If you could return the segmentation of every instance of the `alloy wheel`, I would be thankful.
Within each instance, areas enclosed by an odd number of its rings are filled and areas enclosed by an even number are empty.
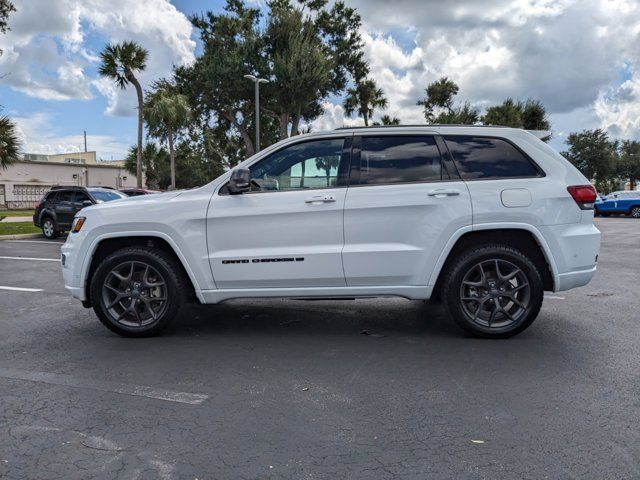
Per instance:
[[[102,289],[102,298],[106,310],[113,321],[127,327],[146,327],[158,321],[166,310],[168,305],[167,288],[166,281],[156,269],[147,263],[136,261],[129,261],[120,264],[113,268],[106,276]]]
[[[488,259],[480,262],[472,266],[465,274],[460,289],[460,301],[464,314],[473,322],[485,328],[501,329],[519,321],[524,315],[530,303],[531,297],[530,284],[524,272],[513,263],[502,259]]]
[[[43,225],[43,231],[46,237],[51,237],[54,233],[54,228],[52,220],[46,219]]]

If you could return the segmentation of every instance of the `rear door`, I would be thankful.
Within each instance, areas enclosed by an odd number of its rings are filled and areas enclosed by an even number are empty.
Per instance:
[[[62,227],[68,227],[72,222],[73,217],[75,213],[74,211],[73,202],[74,191],[68,190],[57,191],[54,207],[58,225]]]
[[[441,139],[435,134],[421,134],[402,135],[390,134],[364,135],[354,139],[350,184],[345,202],[344,222],[345,236],[343,259],[346,281],[349,286],[378,286],[382,285],[405,286],[427,285],[434,267],[449,238],[460,228],[471,224],[472,217],[470,196],[466,185],[458,176]]]

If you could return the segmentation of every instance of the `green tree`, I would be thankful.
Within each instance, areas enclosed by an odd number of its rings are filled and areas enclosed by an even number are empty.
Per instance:
[[[127,85],[132,84],[136,90],[138,106],[137,156],[137,162],[136,175],[138,188],[142,188],[142,145],[143,123],[143,95],[142,88],[136,74],[142,71],[146,68],[146,62],[149,52],[135,42],[127,41],[116,44],[108,44],[100,54],[101,62],[99,69],[100,75],[113,79],[118,87],[122,89],[126,89]]]
[[[272,5],[272,11],[266,35],[270,55],[273,60],[271,74],[273,78],[266,90],[268,100],[267,107],[280,122],[279,131],[280,138],[298,134],[301,117],[311,121],[322,112],[320,101],[330,92],[334,60],[328,47],[323,44],[312,21],[304,18],[301,10]]]
[[[496,125],[523,129],[528,130],[548,131],[550,128],[550,122],[545,108],[540,101],[531,99],[524,101],[516,101],[511,98],[507,98],[502,104],[494,106],[488,108],[485,114],[481,119],[482,123],[486,125]],[[543,140],[550,140],[550,135]]]
[[[322,114],[322,102],[327,96],[341,94],[349,81],[366,76],[369,68],[364,60],[363,44],[360,32],[361,20],[355,9],[346,7],[343,1],[311,0],[272,0],[267,3],[266,20],[262,10],[248,6],[244,0],[227,0],[223,13],[209,12],[191,19],[199,34],[203,51],[192,66],[175,68],[174,75],[181,93],[187,95],[194,111],[196,127],[208,148],[215,145],[215,155],[225,154],[224,165],[234,165],[239,160],[255,152],[254,85],[243,78],[246,73],[269,79],[271,83],[261,85],[261,111],[267,115],[261,117],[261,144],[267,145],[289,135],[298,133],[302,122],[311,120]]]
[[[416,104],[423,106],[425,118],[429,124],[476,124],[479,120],[479,111],[468,102],[466,102],[456,107],[454,97],[458,94],[459,90],[458,85],[447,77],[443,77],[438,80],[429,84],[425,90],[425,97]]]
[[[159,81],[154,84],[155,90],[148,94],[143,108],[144,118],[148,126],[149,135],[167,143],[169,148],[171,177],[171,188],[176,189],[174,143],[177,135],[188,126],[191,118],[191,109],[186,96],[175,92],[175,87],[166,81]]]
[[[569,149],[561,154],[566,158],[574,165],[589,179],[594,182],[597,189],[604,192],[609,190],[612,182],[616,176],[616,143],[609,140],[607,133],[601,129],[585,130],[579,133],[571,133],[568,137],[567,142]]]
[[[356,84],[355,88],[349,88],[345,99],[343,105],[346,115],[352,115],[355,111],[363,118],[365,126],[368,126],[372,115],[377,108],[386,109],[388,104],[387,100],[382,89],[378,87],[373,79],[366,79]]]
[[[640,179],[640,142],[636,141],[625,140],[620,144],[619,153],[619,158],[617,166],[617,172],[620,177],[629,181],[631,191],[636,189],[638,179]]]
[[[385,114],[386,115],[384,115],[380,117],[380,121],[376,122],[373,122],[373,125],[376,126],[382,125],[387,126],[396,126],[401,124],[401,122],[399,118],[390,116]]]
[[[443,77],[438,80],[429,84],[425,90],[425,97],[416,103],[424,107],[424,114],[428,123],[434,123],[437,116],[436,111],[444,109],[446,113],[451,113],[453,108],[454,98],[457,94],[459,90],[458,85],[447,77]]]
[[[147,143],[143,146],[142,153],[142,168],[146,178],[146,186],[154,189],[163,188],[170,184],[170,176],[168,152],[164,148],[159,146],[155,143]],[[137,168],[137,146],[131,146],[125,160],[125,170],[136,176]],[[162,181],[166,178],[166,182]]]
[[[19,153],[20,143],[16,129],[15,123],[6,116],[0,116],[0,168],[5,169],[16,161],[20,159]]]
[[[478,122],[480,117],[478,109],[472,106],[469,102],[466,102],[458,107],[453,107],[448,111],[444,111],[436,116],[433,123],[438,124],[472,125]]]
[[[10,29],[8,25],[8,18],[11,13],[17,11],[14,5],[11,1],[7,0],[0,0],[0,33],[2,34],[6,33],[6,31]],[[2,55],[2,49],[0,49],[0,55]]]

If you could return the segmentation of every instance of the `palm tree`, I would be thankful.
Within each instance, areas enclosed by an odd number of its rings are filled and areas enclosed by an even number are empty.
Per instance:
[[[185,95],[175,92],[175,87],[165,81],[155,83],[156,90],[152,93],[148,94],[143,110],[145,120],[149,128],[149,132],[150,136],[157,138],[168,143],[170,157],[171,179],[171,189],[175,189],[176,185],[175,172],[175,163],[174,142],[176,134],[187,126],[191,117],[191,109],[187,98]]]
[[[135,88],[137,94],[138,108],[137,164],[136,168],[137,184],[138,188],[142,188],[142,150],[143,116],[143,95],[142,88],[136,76],[137,73],[143,71],[146,67],[146,62],[148,55],[148,51],[136,43],[131,41],[126,41],[120,43],[112,44],[108,44],[100,54],[101,62],[99,69],[99,73],[103,76],[113,79],[117,85],[122,89],[126,89],[127,85],[132,84]]]
[[[382,89],[378,87],[373,79],[367,79],[357,83],[355,88],[348,88],[347,95],[343,105],[346,113],[350,115],[357,111],[364,119],[365,126],[369,126],[369,121],[375,108],[385,109],[389,105]]]
[[[5,169],[20,158],[19,155],[20,140],[16,131],[16,126],[7,116],[2,116],[0,119],[0,168]]]

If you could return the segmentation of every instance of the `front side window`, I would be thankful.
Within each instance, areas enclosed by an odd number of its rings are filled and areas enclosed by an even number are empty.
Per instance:
[[[524,153],[505,140],[491,137],[479,137],[459,135],[445,135],[444,139],[463,180],[486,179],[534,177],[540,176],[540,172]]]
[[[379,137],[363,137],[361,149],[358,184],[365,185],[405,183],[435,181],[441,180],[441,156],[433,136],[381,136]]]
[[[251,191],[256,192],[307,189],[329,188],[337,186],[338,172],[342,161],[344,138],[334,139],[318,140],[301,143],[286,147],[254,165],[250,167],[251,177]]]

